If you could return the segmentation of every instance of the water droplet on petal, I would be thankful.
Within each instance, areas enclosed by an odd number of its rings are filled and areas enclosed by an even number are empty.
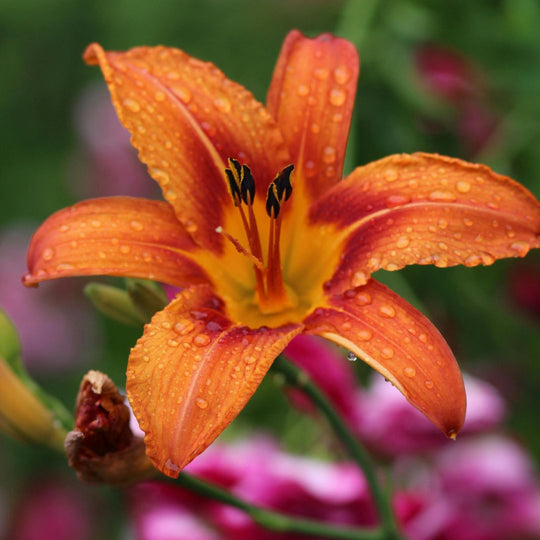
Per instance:
[[[355,297],[355,300],[358,305],[362,306],[371,304],[372,300],[372,298],[370,294],[366,292],[358,292]]]
[[[462,193],[466,193],[470,191],[471,187],[470,183],[465,181],[458,181],[456,185],[456,188],[458,192]]]
[[[150,168],[149,172],[150,172],[151,176],[159,183],[162,185],[165,185],[169,183],[170,179],[169,175],[166,172],[161,169],[157,168]]]
[[[406,196],[398,195],[391,195],[386,198],[385,204],[387,208],[391,208],[403,205],[409,202],[410,198]]]
[[[123,102],[124,106],[134,113],[139,112],[141,108],[138,102],[130,98],[127,98],[123,100]]]
[[[328,70],[325,68],[316,68],[314,72],[315,77],[320,80],[324,80],[328,78],[329,74]]]
[[[119,249],[120,249],[120,252],[124,254],[128,254],[129,253],[131,249],[130,246],[126,245],[121,245]]]
[[[528,253],[530,249],[530,245],[526,242],[522,241],[518,241],[516,242],[515,242],[510,245],[510,249],[517,252],[519,256],[523,257],[524,256]]]
[[[336,160],[336,151],[334,147],[330,146],[326,146],[323,150],[323,159],[324,163],[330,164],[335,162]]]
[[[408,246],[410,242],[409,238],[405,236],[400,236],[402,237],[399,237],[396,243],[396,246],[399,248],[404,248]]]
[[[393,357],[394,355],[394,351],[393,349],[389,347],[386,347],[382,349],[381,353],[384,358],[389,359]]]
[[[163,92],[159,91],[154,94],[154,99],[155,97],[156,101],[160,102],[164,101],[166,96],[165,95]]]
[[[416,372],[415,368],[411,367],[407,367],[404,369],[404,373],[407,377],[411,378],[415,377],[416,373]]]
[[[426,343],[427,341],[427,335],[424,333],[422,333],[418,335],[418,338],[421,342]]]
[[[424,385],[425,383],[426,388],[431,389],[434,387],[434,383],[430,380],[425,380]]]
[[[338,84],[346,84],[349,80],[351,76],[351,73],[349,69],[345,66],[337,66],[339,67],[335,68],[333,74],[334,78]]]
[[[464,260],[463,264],[468,267],[472,267],[476,266],[480,264],[481,260],[480,256],[473,254],[468,257]]]
[[[332,105],[337,106],[341,106],[345,103],[346,97],[346,92],[343,90],[338,88],[334,88],[330,91],[329,96],[329,100]]]
[[[228,99],[224,98],[218,98],[213,101],[214,105],[219,112],[224,113],[229,113],[231,109],[231,104]]]
[[[51,248],[47,248],[43,251],[42,258],[46,261],[50,261],[54,256],[54,250]]]
[[[368,276],[365,272],[361,271],[356,271],[358,272],[355,272],[352,278],[352,283],[353,287],[357,287],[366,284],[368,280]]]
[[[200,347],[204,347],[210,343],[210,337],[206,334],[199,334],[194,337],[193,342],[196,345]]]
[[[131,228],[135,230],[136,231],[140,231],[144,228],[142,223],[136,220],[132,220],[130,224]]]
[[[309,87],[305,85],[299,85],[297,89],[297,91],[298,95],[302,97],[307,95],[309,92]]]
[[[349,361],[353,361],[353,362],[357,360],[357,356],[352,352],[350,352],[347,354],[347,358]]]
[[[362,329],[364,330],[360,330],[357,334],[357,338],[362,341],[369,341],[372,337],[372,332],[366,329]]]
[[[186,335],[192,331],[194,327],[194,323],[188,319],[183,319],[179,321],[174,325],[174,329],[178,334],[182,335]]]
[[[257,360],[255,356],[245,356],[243,359],[244,362],[249,365],[254,364],[256,361]]]
[[[178,340],[170,339],[168,341],[168,345],[171,347],[177,347],[179,344]]]
[[[437,202],[454,202],[456,199],[456,195],[450,191],[436,190],[429,194],[428,198],[432,201]]]
[[[195,402],[198,407],[202,409],[206,409],[208,407],[208,403],[205,399],[201,398],[196,398]]]
[[[388,318],[394,318],[396,313],[395,310],[392,306],[387,305],[383,305],[379,307],[378,313],[381,317]]]

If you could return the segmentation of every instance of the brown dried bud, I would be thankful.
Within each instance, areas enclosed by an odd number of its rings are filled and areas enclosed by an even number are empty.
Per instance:
[[[75,429],[66,436],[65,447],[69,465],[75,469],[82,480],[93,483],[126,484],[146,478],[157,473],[146,455],[143,439],[133,434],[130,427],[130,410],[115,385],[105,374],[95,371],[90,371],[84,377],[80,386],[75,409]]]

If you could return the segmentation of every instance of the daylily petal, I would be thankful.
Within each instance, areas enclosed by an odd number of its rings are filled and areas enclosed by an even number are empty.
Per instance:
[[[222,303],[206,285],[183,290],[171,304],[156,314],[131,352],[127,373],[127,390],[129,399],[141,427],[146,433],[147,453],[157,468],[167,475],[176,477],[181,469],[208,446],[238,414],[255,391],[275,358],[302,328],[301,324],[287,324],[280,327],[252,329],[232,323],[222,311]]]
[[[215,233],[215,228],[223,224],[223,207],[232,206],[232,200],[228,192],[224,170],[227,166],[227,158],[233,157],[249,165],[259,187],[258,194],[264,198],[266,187],[280,169],[289,163],[289,156],[279,129],[263,106],[243,87],[229,80],[212,64],[200,61],[179,50],[165,47],[138,47],[125,52],[105,52],[98,44],[91,44],[83,55],[88,64],[99,64],[109,88],[115,108],[124,126],[131,132],[133,145],[138,149],[140,158],[149,168],[149,173],[160,185],[168,202],[174,207],[178,218],[199,244],[219,252],[224,238]]]
[[[419,409],[448,436],[454,437],[463,425],[465,415],[466,401],[462,377],[456,361],[445,340],[427,318],[390,290],[374,280],[370,280],[366,285],[340,295],[328,296],[325,304],[318,308],[304,321],[306,332],[322,336],[348,349],[384,376],[402,392],[409,402]]]
[[[177,220],[172,208],[168,203],[128,197],[112,197],[84,201],[55,213],[44,222],[32,237],[28,253],[28,272],[23,279],[25,285],[33,285],[45,280],[71,276],[93,275],[130,276],[160,281],[179,286],[208,282],[209,278],[204,271],[192,258],[195,251],[199,249]]]
[[[323,34],[314,39],[307,38],[295,30],[289,33],[283,45],[273,76],[267,99],[267,107],[279,125],[289,147],[293,161],[296,165],[296,182],[306,182],[308,195],[313,199],[325,192],[340,179],[355,96],[359,67],[358,53],[352,43],[328,34]]]
[[[540,246],[540,205],[529,191],[509,178],[495,173],[488,167],[438,155],[418,153],[410,155],[395,155],[358,168],[347,178],[315,203],[310,210],[311,224],[332,223],[344,233],[343,256],[336,272],[328,284],[330,290],[336,292],[365,283],[371,273],[381,268],[393,271],[410,264],[434,264],[440,268],[461,264],[468,266],[492,264],[498,258],[524,256],[531,248]]]

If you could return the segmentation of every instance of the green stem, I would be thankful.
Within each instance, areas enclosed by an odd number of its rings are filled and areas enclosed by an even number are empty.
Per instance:
[[[256,523],[265,528],[277,532],[286,532],[309,536],[325,537],[334,539],[351,540],[383,540],[387,538],[380,529],[371,529],[335,527],[316,521],[294,518],[255,506],[235,497],[231,494],[217,487],[198,478],[182,472],[174,483],[203,496],[237,508],[248,514]]]
[[[401,538],[398,532],[390,502],[378,480],[374,463],[365,449],[348,429],[337,412],[318,388],[310,379],[308,374],[280,356],[275,361],[272,367],[273,371],[281,374],[285,379],[287,383],[303,391],[324,415],[343,444],[351,457],[363,471],[372,494],[377,508],[384,533],[383,539],[392,540],[397,540]]]

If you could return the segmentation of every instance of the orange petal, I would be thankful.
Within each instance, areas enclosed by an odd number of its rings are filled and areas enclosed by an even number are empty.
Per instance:
[[[327,296],[327,303],[317,309],[305,320],[306,332],[322,336],[348,349],[384,376],[401,391],[408,400],[440,428],[448,436],[454,438],[464,423],[466,399],[462,377],[456,361],[445,340],[427,318],[390,290],[374,280],[370,280],[365,286],[349,290],[344,295]]]
[[[273,76],[267,99],[267,107],[279,125],[289,147],[293,161],[296,165],[295,182],[307,182],[307,190],[312,198],[316,198],[341,179],[342,168],[351,119],[359,70],[359,59],[354,45],[346,40],[323,34],[314,39],[307,38],[296,30],[289,33],[283,45]]]
[[[215,233],[215,228],[223,224],[223,208],[233,205],[224,179],[228,157],[233,157],[249,165],[257,182],[258,194],[264,198],[266,187],[278,170],[289,163],[288,153],[279,130],[263,106],[243,87],[230,81],[212,64],[200,61],[179,50],[165,47],[142,47],[123,52],[105,52],[98,44],[91,44],[83,55],[87,63],[100,65],[112,96],[113,103],[124,126],[131,132],[133,145],[139,150],[140,159],[148,165],[151,176],[161,185],[165,197],[174,208],[178,218],[199,244],[219,252],[223,241],[222,236]]]
[[[88,275],[105,275],[138,277],[160,281],[179,286],[208,282],[208,277],[192,258],[198,248],[175,217],[172,207],[164,202],[126,197],[112,197],[85,201],[56,212],[43,223],[33,236],[28,251],[28,272],[23,279],[25,285],[33,285],[45,280],[71,276]]]
[[[496,174],[487,167],[441,156],[419,153],[411,155],[395,155],[356,169],[351,175],[313,205],[310,211],[310,219],[313,225],[331,222],[344,233],[343,254],[339,267],[328,285],[330,290],[336,292],[365,283],[371,273],[381,268],[393,271],[410,264],[434,264],[440,267],[462,264],[469,266],[492,264],[498,258],[524,256],[531,248],[540,246],[540,205],[531,193],[510,178]]]
[[[141,427],[146,433],[147,453],[157,468],[169,476],[176,477],[182,468],[205,449],[227,426],[237,415],[255,391],[275,358],[302,328],[301,324],[287,324],[277,328],[252,329],[236,325],[221,312],[222,304],[207,285],[183,290],[168,307],[155,315],[130,355],[127,373],[127,391],[130,402]]]

